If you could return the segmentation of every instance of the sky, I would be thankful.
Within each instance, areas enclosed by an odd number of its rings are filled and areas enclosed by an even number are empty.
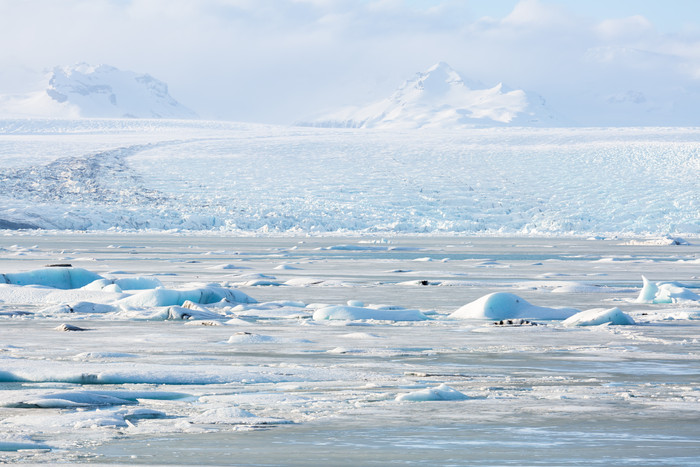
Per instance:
[[[689,0],[329,0],[0,0],[0,95],[41,89],[44,74],[54,66],[80,63],[103,64],[150,75],[168,83],[171,95],[206,118],[272,123],[289,123],[349,105],[361,105],[386,97],[404,81],[440,61],[447,62],[465,78],[491,86],[499,83],[540,94],[555,111],[585,122],[587,115],[600,114],[607,103],[644,102],[644,110],[664,108],[668,115],[694,112],[700,89],[700,1]]]

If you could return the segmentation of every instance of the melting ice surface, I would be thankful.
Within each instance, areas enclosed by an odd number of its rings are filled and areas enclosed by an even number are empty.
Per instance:
[[[700,285],[700,247],[691,239],[688,245],[640,241],[487,237],[297,238],[235,238],[223,234],[30,233],[4,235],[0,249],[0,460],[11,462],[297,465],[321,464],[528,465],[698,465],[700,430],[700,300],[692,300]],[[656,300],[658,290],[681,293],[683,300]]]

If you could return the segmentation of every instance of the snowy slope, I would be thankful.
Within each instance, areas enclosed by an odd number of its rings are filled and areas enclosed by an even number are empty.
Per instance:
[[[79,64],[74,66],[55,67],[47,76],[44,90],[20,96],[8,96],[0,97],[0,114],[12,116],[52,117],[77,118],[81,117],[108,118],[178,118],[189,119],[197,117],[195,113],[178,102],[169,95],[167,84],[147,74],[140,74],[130,71],[123,71],[107,65],[94,66],[86,64]]]
[[[455,128],[468,126],[519,125],[531,126],[552,125],[557,123],[553,114],[547,109],[541,96],[527,93],[522,90],[510,90],[501,83],[491,88],[477,89],[475,84],[467,84],[463,78],[446,63],[440,62],[414,78],[405,82],[388,98],[364,107],[346,109],[324,116],[302,125],[325,127],[400,128]]]
[[[465,131],[416,131],[282,127],[184,120],[81,120],[73,121],[49,120],[0,120],[0,158],[7,163],[0,170],[0,226],[12,228],[31,226],[52,229],[211,229],[250,233],[458,233],[549,234],[700,235],[700,201],[698,189],[700,130],[691,128],[595,129],[484,128]]]

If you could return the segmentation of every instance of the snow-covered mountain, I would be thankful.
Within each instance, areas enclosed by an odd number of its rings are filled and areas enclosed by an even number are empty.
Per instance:
[[[390,97],[366,106],[347,108],[300,124],[308,126],[333,127],[390,128],[451,128],[467,126],[536,126],[555,125],[557,120],[545,105],[544,99],[538,95],[508,88],[501,83],[491,88],[478,88],[476,84],[467,82],[446,63],[440,62],[400,86]]]
[[[167,84],[147,74],[140,74],[130,71],[123,71],[107,65],[94,66],[82,63],[74,66],[57,66],[46,76],[45,89],[25,95],[0,97],[0,114],[8,116],[56,117],[76,118],[80,117],[101,118],[178,118],[189,119],[198,117],[195,113],[178,102],[170,96]]]

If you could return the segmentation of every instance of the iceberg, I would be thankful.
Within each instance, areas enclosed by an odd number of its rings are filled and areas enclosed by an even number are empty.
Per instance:
[[[643,286],[635,302],[640,303],[658,304],[676,303],[690,301],[700,301],[700,295],[694,293],[676,282],[661,282],[653,283],[644,276],[642,276],[643,282]]]
[[[397,401],[456,401],[469,399],[468,396],[450,387],[443,383],[435,388],[428,388],[413,392],[400,394],[394,399]]]
[[[7,284],[20,285],[37,285],[61,289],[74,289],[83,287],[93,282],[104,278],[92,272],[81,268],[65,267],[48,267],[30,271],[17,273],[8,273],[0,274],[0,280]]]
[[[206,286],[197,288],[181,290],[162,288],[153,289],[140,292],[126,298],[120,300],[116,303],[123,308],[145,308],[163,306],[183,306],[186,301],[202,304],[209,304],[218,302],[225,300],[234,303],[257,303],[257,301],[243,292],[237,290],[214,286]]]
[[[552,308],[537,306],[531,304],[522,298],[512,293],[499,292],[489,294],[482,297],[461,307],[450,315],[451,318],[466,319],[489,319],[493,320],[514,319],[530,319],[553,320],[565,319],[579,312],[580,310],[569,308]]]
[[[619,308],[615,307],[610,309],[597,308],[583,311],[568,318],[561,323],[565,326],[587,326],[610,325],[633,325],[637,323],[628,315],[622,312]]]

